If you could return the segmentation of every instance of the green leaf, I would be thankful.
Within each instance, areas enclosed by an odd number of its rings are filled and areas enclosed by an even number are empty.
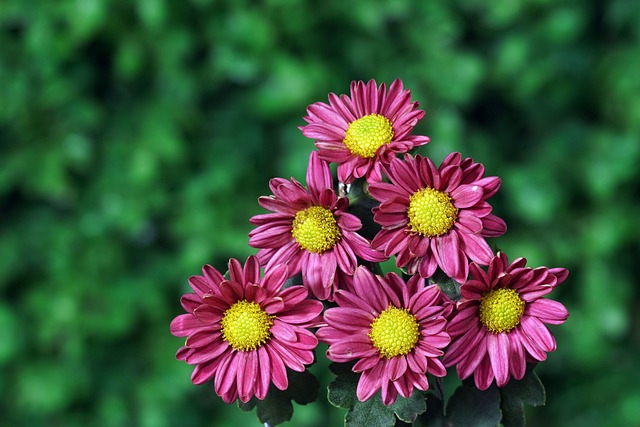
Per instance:
[[[308,371],[306,370],[302,372],[289,371],[289,386],[286,391],[287,395],[298,404],[304,405],[317,401],[320,384],[316,377]]]
[[[426,412],[425,412],[418,416],[414,423],[413,422],[414,427],[446,427],[446,421],[444,413],[444,402],[434,395],[428,392],[426,399]]]
[[[242,402],[242,401],[238,399],[237,402],[238,407],[242,410],[246,412],[252,411],[256,404],[259,400],[254,397],[247,402]]]
[[[394,426],[397,418],[403,421],[411,423],[422,413],[427,409],[424,394],[417,390],[408,398],[398,396],[395,402],[388,406],[383,404],[380,391],[365,402],[359,401],[356,394],[359,375],[351,371],[352,364],[343,364],[333,363],[328,367],[332,373],[336,375],[336,379],[329,385],[329,392],[328,396],[329,402],[335,406],[349,409],[345,417],[346,426]]]
[[[463,383],[456,390],[448,401],[446,414],[448,423],[447,426],[458,427],[470,426],[481,427],[494,427],[498,425],[502,417],[500,409],[500,395],[496,386],[494,385],[484,391],[478,389]]]
[[[457,302],[461,297],[460,290],[461,284],[446,275],[442,270],[438,268],[429,282],[437,284],[440,289],[452,300]]]
[[[359,374],[355,373],[351,370],[353,363],[330,363],[329,368],[330,372],[337,376],[335,380],[328,385],[328,400],[333,406],[344,408],[352,408],[358,400],[356,394],[357,385],[359,378]]]
[[[544,386],[534,371],[530,369],[521,380],[510,380],[505,387],[500,389],[501,403],[501,409],[503,413],[503,418],[502,422],[505,427],[525,427],[525,422],[524,403],[534,406],[541,406],[545,404],[546,396]]]
[[[396,423],[396,417],[402,421],[410,423],[414,421],[418,416],[426,410],[425,395],[416,389],[409,398],[405,398],[398,396],[395,402],[388,406],[383,403],[381,397],[381,392],[378,392],[365,402],[358,401],[350,408],[345,417],[345,422],[347,427],[393,427]]]
[[[399,419],[408,423],[412,423],[416,420],[418,416],[426,411],[427,407],[424,393],[418,390],[414,390],[412,394],[409,398],[405,398],[398,396],[395,402],[387,407],[392,410]]]
[[[256,414],[260,422],[267,424],[270,426],[274,426],[290,420],[293,414],[293,408],[290,397],[287,395],[286,391],[282,391],[272,386],[264,400],[258,400],[256,406]]]
[[[292,401],[303,405],[317,400],[319,387],[319,382],[309,371],[297,372],[288,370],[289,385],[287,389],[283,391],[278,389],[272,384],[264,400],[259,400],[254,397],[245,403],[238,401],[238,407],[244,411],[251,411],[255,406],[257,417],[261,423],[265,423],[271,426],[275,426],[291,419],[293,414],[293,408]]]
[[[381,226],[374,221],[371,211],[375,206],[380,205],[378,201],[372,198],[366,190],[365,186],[368,185],[364,179],[361,178],[356,180],[348,186],[338,191],[342,194],[346,192],[346,196],[349,198],[349,203],[348,212],[358,217],[362,223],[362,227],[359,231],[360,234],[371,240],[380,230]],[[346,191],[348,187],[348,193]]]
[[[395,425],[395,418],[393,411],[382,404],[380,391],[365,402],[357,402],[347,413],[345,417],[345,426],[350,427],[391,427]]]

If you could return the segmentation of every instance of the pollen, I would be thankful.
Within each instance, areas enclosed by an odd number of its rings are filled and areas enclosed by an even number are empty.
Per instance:
[[[482,298],[479,309],[480,321],[490,333],[499,333],[508,332],[515,328],[519,323],[525,309],[525,303],[514,289],[501,288],[490,291]]]
[[[378,350],[381,357],[390,358],[407,354],[416,346],[419,336],[419,326],[415,316],[410,313],[407,309],[402,309],[391,306],[379,314],[379,316],[371,323],[371,330],[368,335],[372,342],[374,347]]]
[[[221,323],[221,328],[223,339],[228,342],[233,349],[240,351],[246,351],[255,350],[267,342],[271,338],[270,328],[273,324],[273,320],[274,316],[269,315],[262,309],[258,303],[242,300],[235,303],[225,311]]]
[[[384,116],[377,114],[371,114],[362,117],[350,123],[345,133],[345,136],[343,141],[346,146],[353,154],[363,158],[373,158],[380,147],[391,142],[393,138],[394,134],[391,122]]]
[[[409,220],[409,225],[412,231],[416,232],[422,236],[431,237],[439,236],[448,232],[453,226],[457,218],[458,210],[453,204],[451,197],[446,193],[438,191],[432,188],[423,188],[414,193],[410,197],[409,206],[407,212]]]
[[[335,217],[331,211],[321,206],[313,206],[297,212],[293,221],[292,234],[295,239],[302,248],[310,252],[318,253],[322,253],[334,247],[341,238],[341,233]]]

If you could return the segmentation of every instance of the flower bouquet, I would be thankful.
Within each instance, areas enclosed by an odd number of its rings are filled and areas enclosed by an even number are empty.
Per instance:
[[[256,409],[259,422],[272,426],[292,418],[292,401],[306,405],[318,399],[319,381],[307,370],[317,356],[316,347],[323,342],[334,379],[329,386],[328,401],[346,411],[346,426],[392,426],[402,422],[425,426],[524,425],[524,404],[544,405],[545,391],[533,368],[557,347],[547,324],[562,324],[569,315],[564,305],[545,297],[569,274],[565,268],[527,267],[524,257],[510,261],[504,252],[495,252],[486,240],[505,234],[507,223],[493,213],[489,201],[502,184],[497,176],[485,176],[485,166],[451,152],[440,165],[412,151],[430,141],[429,137],[411,134],[416,124],[425,114],[399,79],[388,87],[371,82],[352,82],[349,95],[329,94],[328,101],[309,105],[301,130],[318,148],[310,153],[305,185],[294,179],[273,178],[269,184],[272,195],[260,197],[257,203],[268,212],[249,218],[254,227],[247,243],[258,251],[243,263],[233,258],[222,271],[208,265],[188,280],[192,290],[180,299],[185,312],[171,321],[171,334],[187,339],[175,357],[195,366],[191,378],[194,385],[212,381],[215,392],[225,403],[237,402],[242,410]],[[445,379],[455,386],[453,393],[445,393]]]

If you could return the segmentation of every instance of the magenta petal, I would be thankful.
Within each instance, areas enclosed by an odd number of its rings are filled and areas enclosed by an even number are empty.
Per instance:
[[[239,352],[239,357],[235,358],[238,360],[237,381],[237,387],[240,400],[246,402],[254,395],[255,383],[257,379],[257,353],[254,351],[249,351],[247,352]]]
[[[526,316],[522,316],[520,323],[522,330],[533,343],[542,350],[546,352],[551,352],[556,350],[556,343],[554,337],[542,322],[534,317]]]
[[[182,314],[173,319],[170,325],[170,330],[173,335],[180,337],[187,336],[191,333],[197,328],[201,328],[206,325],[201,321],[191,314]]]
[[[458,234],[453,230],[436,239],[437,254],[441,268],[448,276],[454,278],[459,277],[462,269],[462,266],[460,262],[460,246]]]
[[[483,218],[483,228],[482,235],[485,237],[497,237],[502,235],[506,232],[507,228],[505,221],[491,213]]]
[[[272,379],[273,383],[278,389],[282,390],[286,390],[288,386],[288,379],[284,362],[277,352],[271,349],[267,348],[269,357],[271,363]]]
[[[479,365],[477,370],[474,375],[474,380],[475,384],[478,389],[483,391],[489,388],[493,382],[494,374],[489,360],[485,359]]]
[[[267,351],[265,346],[260,346],[257,351],[258,363],[258,378],[256,384],[256,390],[255,394],[257,398],[261,400],[265,398],[269,388],[271,382],[272,372],[271,366],[271,362],[268,351]]]
[[[407,364],[406,357],[400,356],[390,358],[387,366],[389,379],[392,381],[395,381],[403,375],[404,375],[407,369]]]
[[[352,370],[357,373],[372,369],[374,367],[380,362],[380,357],[377,353],[372,356],[362,358],[353,366]]]
[[[461,185],[451,192],[450,195],[453,200],[455,208],[462,209],[467,208],[472,206],[482,199],[483,194],[483,190],[481,186],[475,185]]]
[[[365,401],[375,394],[381,387],[381,381],[384,369],[384,365],[381,360],[373,369],[363,372],[358,382],[357,390],[357,398],[361,401]]]
[[[490,361],[497,384],[500,387],[504,386],[507,382],[509,377],[510,344],[508,335],[504,333],[494,334],[487,334],[487,348]]]
[[[270,269],[266,270],[261,282],[261,286],[270,291],[275,292],[281,288],[288,277],[288,266],[285,264],[280,264]]]
[[[221,361],[215,376],[214,383],[216,393],[221,396],[227,393],[236,382],[237,376],[238,362],[235,358],[239,357],[237,351],[232,353],[227,353]]]
[[[561,324],[568,318],[569,314],[565,306],[556,301],[544,298],[540,298],[527,304],[525,311],[525,315],[535,317],[544,323],[553,324]]]
[[[516,380],[520,380],[524,377],[526,370],[526,359],[525,355],[524,346],[520,342],[520,335],[516,333],[517,334],[511,334],[510,338],[512,342],[509,366],[511,374]]]
[[[342,341],[331,345],[327,351],[327,357],[331,360],[337,362],[345,362],[364,357],[367,357],[377,353],[377,350],[373,346],[369,338],[365,335],[355,335],[351,341]]]
[[[196,365],[192,373],[191,378],[192,383],[196,385],[201,384],[209,380],[213,377],[217,370],[219,365],[219,360],[214,360],[212,361],[203,363]]]
[[[474,262],[483,265],[488,265],[491,259],[494,255],[492,250],[483,238],[473,234],[460,233],[464,246],[466,255]]]
[[[325,300],[330,297],[331,289],[324,287],[323,282],[324,267],[322,262],[321,255],[311,252],[306,252],[304,258],[306,261],[306,266],[302,271],[302,276],[303,282],[308,288],[314,296],[320,300]]]

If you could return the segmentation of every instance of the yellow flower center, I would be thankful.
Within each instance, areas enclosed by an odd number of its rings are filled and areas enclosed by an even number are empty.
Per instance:
[[[382,357],[391,358],[396,356],[408,354],[415,346],[418,341],[419,335],[419,326],[414,315],[413,315],[406,309],[401,309],[391,306],[385,310],[372,322],[369,336],[374,346],[379,352]]]
[[[394,134],[391,122],[384,116],[377,114],[372,114],[362,117],[350,123],[345,135],[343,142],[352,153],[363,158],[373,158],[380,147],[391,142],[393,138]]]
[[[297,212],[293,221],[292,234],[295,239],[302,248],[315,253],[321,253],[334,247],[341,237],[341,233],[335,217],[332,212],[325,208],[320,206],[313,206]]]
[[[243,351],[255,350],[261,346],[271,338],[270,328],[273,324],[273,320],[274,316],[269,315],[262,309],[258,303],[243,300],[235,303],[224,312],[221,324],[221,328],[223,339],[227,341],[234,350]]]
[[[525,309],[525,303],[514,289],[502,288],[490,291],[482,298],[479,309],[480,321],[489,332],[496,333],[509,332],[519,324]]]
[[[446,193],[430,188],[423,188],[411,195],[409,205],[407,212],[409,220],[409,225],[412,230],[423,236],[432,237],[443,235],[451,229],[457,218],[458,211],[453,204],[451,197]]]

